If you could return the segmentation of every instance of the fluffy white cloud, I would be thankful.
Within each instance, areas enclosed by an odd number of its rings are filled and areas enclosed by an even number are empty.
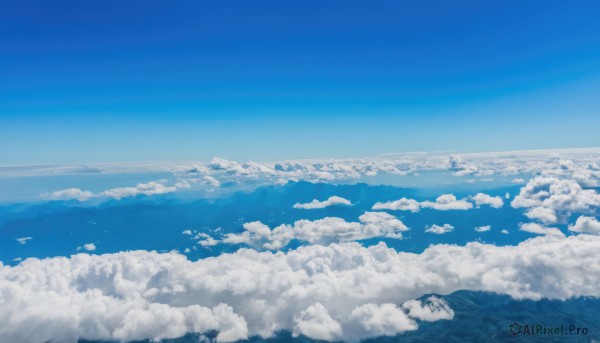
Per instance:
[[[427,232],[437,234],[443,234],[451,231],[455,228],[451,225],[449,224],[445,224],[442,226],[438,226],[440,225],[433,224],[432,226],[428,227],[425,228],[425,232]]]
[[[452,194],[444,194],[436,198],[435,202],[427,201],[421,202],[421,207],[426,208],[430,208],[438,210],[467,210],[473,208],[473,204],[463,199],[459,200]]]
[[[296,221],[293,225],[283,224],[271,230],[268,226],[260,222],[245,223],[243,226],[245,231],[239,234],[232,233],[225,235],[221,242],[232,244],[246,244],[250,246],[274,250],[284,247],[293,239],[311,243],[319,243],[324,244],[333,242],[361,240],[376,237],[402,238],[401,232],[409,229],[394,216],[384,212],[366,212],[359,217],[359,222],[348,222],[342,218],[328,217],[314,221],[306,220]]]
[[[83,248],[88,251],[95,251],[96,249],[96,245],[93,243],[86,243],[88,244],[84,244]]]
[[[596,235],[600,235],[600,223],[595,217],[579,216],[574,225],[569,225],[568,228],[571,231],[575,232],[592,234]]]
[[[465,163],[460,155],[450,155],[447,160],[447,168],[450,170],[455,172],[455,175],[461,176],[473,174],[477,172],[478,168],[474,165]]]
[[[372,210],[409,210],[412,212],[418,212],[422,208],[429,208],[437,210],[467,210],[473,208],[473,204],[463,199],[459,200],[452,194],[442,194],[434,201],[427,201],[419,202],[413,199],[402,198],[398,200],[387,202],[378,202],[373,205]]]
[[[68,258],[28,259],[13,267],[0,265],[0,322],[0,342],[72,342],[78,339],[97,340],[155,340],[178,337],[190,332],[218,331],[217,341],[228,342],[253,336],[270,337],[281,329],[318,338],[352,341],[417,329],[418,320],[452,319],[452,312],[442,300],[430,299],[421,304],[409,301],[425,294],[448,294],[458,290],[488,291],[509,295],[517,299],[564,299],[581,296],[600,297],[600,266],[597,262],[600,236],[580,234],[561,239],[550,236],[539,236],[514,246],[497,246],[473,242],[465,246],[435,245],[418,254],[398,252],[382,244],[366,247],[353,243],[308,246],[284,253],[259,252],[247,249],[193,262],[178,254],[137,251],[103,255],[78,254]]]
[[[500,231],[502,232],[501,233],[505,234],[509,234],[509,231],[505,229],[504,229]]]
[[[554,210],[550,208],[540,206],[538,207],[534,207],[527,210],[524,214],[527,217],[531,219],[536,219],[541,221],[545,223],[557,223],[557,218],[556,214]]]
[[[411,317],[430,322],[441,320],[451,320],[455,316],[453,311],[444,300],[434,296],[430,296],[425,303],[417,300],[410,300],[404,303],[402,307],[407,310],[407,314]]]
[[[491,230],[491,226],[489,225],[485,225],[487,226],[483,226],[477,227],[476,226],[475,231],[480,232],[484,232],[489,231]]]
[[[175,187],[169,187],[162,184],[158,182],[154,182],[142,183],[138,184],[134,187],[122,187],[110,189],[100,193],[100,196],[108,197],[116,199],[121,199],[127,197],[131,197],[139,195],[155,195],[168,193],[176,191],[178,189]]]
[[[71,200],[86,201],[94,197],[93,193],[88,191],[84,191],[78,188],[71,188],[67,189],[46,193],[40,195],[41,198],[47,200]]]
[[[521,223],[520,226],[520,230],[536,234],[543,235],[550,235],[558,237],[565,237],[564,233],[561,232],[558,228],[548,227],[545,226],[537,223]]]
[[[532,208],[525,213],[528,217],[542,220],[547,223],[556,223],[559,219],[559,214],[567,217],[572,213],[586,213],[591,211],[600,206],[600,195],[594,189],[583,189],[577,181],[566,179],[561,179],[553,177],[535,177],[528,182],[525,186],[521,188],[520,193],[511,201],[511,206],[515,208]]]
[[[502,197],[498,196],[493,197],[487,194],[481,193],[477,193],[476,195],[472,197],[472,200],[474,200],[476,205],[478,206],[485,205],[489,205],[490,207],[497,208],[501,208],[504,204]]]
[[[320,200],[315,199],[311,202],[307,203],[296,203],[292,208],[301,209],[320,209],[335,205],[352,206],[352,203],[348,200],[344,198],[337,196],[330,196],[327,200],[323,201],[318,201]]]
[[[405,210],[413,212],[418,212],[420,209],[420,203],[413,199],[408,199],[403,197],[401,199],[389,202],[384,203],[380,202],[375,203],[372,208],[374,210]]]
[[[300,312],[299,316],[293,319],[295,323],[293,331],[295,336],[301,334],[314,339],[331,341],[340,339],[342,334],[342,328],[340,322],[332,318],[326,308],[318,302],[310,306],[305,310]]]

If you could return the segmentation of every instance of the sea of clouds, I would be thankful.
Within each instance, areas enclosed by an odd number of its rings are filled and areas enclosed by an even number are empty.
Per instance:
[[[254,180],[280,184],[290,181],[333,182],[356,180],[381,173],[403,176],[430,170],[441,170],[458,177],[488,178],[497,175],[530,175],[525,178],[517,177],[512,181],[524,185],[513,199],[480,193],[460,199],[452,194],[443,194],[434,199],[421,201],[405,198],[375,203],[355,221],[332,217],[283,224],[273,228],[261,222],[244,222],[242,231],[213,237],[205,233],[197,235],[200,245],[209,247],[219,244],[240,244],[253,248],[194,261],[176,252],[168,253],[133,251],[101,255],[78,254],[74,256],[24,260],[15,266],[0,265],[0,342],[75,342],[80,339],[129,341],[133,340],[175,338],[191,333],[217,332],[216,341],[229,342],[255,336],[270,337],[283,330],[314,339],[355,342],[367,338],[396,334],[417,329],[422,321],[452,320],[454,313],[442,296],[460,290],[485,291],[508,295],[516,299],[566,299],[582,296],[600,297],[600,224],[597,219],[600,197],[596,189],[600,179],[600,152],[592,149],[575,152],[529,152],[436,156],[417,154],[395,158],[339,160],[288,161],[271,163],[237,162],[214,158],[210,163],[144,164],[82,166],[88,172],[119,172],[149,168],[169,170],[175,178],[94,192],[72,188],[43,193],[41,197],[46,200],[120,199],[140,195],[153,196],[198,186],[218,188],[227,183],[241,183]],[[381,243],[367,247],[351,241],[380,237],[400,239],[407,228],[397,215],[398,211],[420,212],[422,208],[440,211],[466,211],[482,206],[500,209],[506,201],[511,207],[522,210],[529,222],[519,224],[519,229],[540,235],[513,246],[499,246],[474,242],[461,246],[445,244],[435,245],[418,254],[397,251]],[[352,199],[334,196],[293,205],[296,210],[316,210],[331,206],[353,206]],[[20,173],[77,174],[77,167],[49,167],[32,169],[15,169]],[[424,228],[429,233],[444,234],[455,229],[451,224],[433,225]],[[302,241],[305,246],[281,252],[293,240]],[[490,230],[490,225],[475,229],[481,232]],[[438,294],[423,300],[414,300],[428,294]],[[15,173],[14,167],[0,173]],[[32,237],[23,237],[21,245]]]
[[[28,259],[15,266],[0,266],[0,342],[74,342],[79,339],[98,340],[131,340],[173,338],[192,332],[202,333],[217,329],[217,341],[228,342],[255,336],[270,337],[280,330],[289,330],[295,335],[304,335],[315,339],[356,341],[370,337],[393,335],[418,328],[418,321],[452,320],[453,312],[441,297],[432,297],[424,302],[413,300],[425,294],[448,294],[458,290],[479,290],[506,294],[516,299],[565,299],[581,296],[600,296],[599,236],[581,234],[563,238],[548,235],[533,238],[514,246],[498,246],[473,242],[465,246],[435,245],[419,254],[398,252],[382,243],[368,247],[353,243],[307,246],[285,252],[263,252],[247,249],[194,262],[179,254],[136,251],[102,255],[79,254],[74,256],[43,259]]]

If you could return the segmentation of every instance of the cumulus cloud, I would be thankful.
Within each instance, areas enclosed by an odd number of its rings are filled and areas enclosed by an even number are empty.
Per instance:
[[[474,165],[465,163],[460,155],[450,155],[447,160],[447,168],[450,170],[455,172],[455,175],[461,176],[473,174],[477,172],[478,168]]]
[[[453,226],[449,224],[445,224],[442,226],[440,226],[435,224],[433,225],[425,228],[425,232],[427,232],[437,234],[442,234],[447,233],[453,230],[454,228]]]
[[[338,196],[330,196],[327,200],[323,201],[318,201],[320,200],[315,199],[308,203],[296,203],[292,208],[301,209],[320,209],[325,208],[331,206],[339,205],[346,206],[350,206],[353,204],[348,200]]]
[[[476,205],[479,206],[484,205],[488,205],[493,208],[501,208],[504,204],[502,197],[498,196],[493,197],[487,194],[481,193],[477,193],[476,195],[472,197],[472,200],[474,200]]]
[[[541,221],[545,223],[553,223],[557,222],[557,216],[554,210],[550,208],[541,206],[537,207],[534,207],[527,210],[524,214],[527,217],[531,219],[536,219]]]
[[[596,235],[600,235],[600,222],[594,217],[581,216],[577,218],[577,219],[574,225],[569,225],[568,228],[571,231],[575,232],[592,234]]]
[[[88,191],[84,191],[78,188],[71,188],[67,189],[46,193],[40,195],[41,198],[47,200],[71,200],[86,201],[94,197],[93,193]]]
[[[452,194],[443,194],[434,201],[427,201],[419,202],[413,199],[402,198],[398,200],[387,202],[378,202],[373,205],[372,210],[408,210],[412,212],[418,212],[422,208],[429,208],[437,210],[467,210],[473,208],[473,204],[464,199],[457,200],[457,198]]]
[[[296,337],[300,334],[304,335],[310,338],[329,341],[338,340],[342,334],[342,328],[341,323],[331,317],[327,309],[321,303],[316,303],[310,306],[305,310],[300,312],[299,316],[293,319],[295,323],[293,332]]]
[[[424,321],[432,322],[440,320],[451,320],[455,316],[453,311],[444,300],[435,296],[428,297],[426,302],[422,302],[417,300],[410,300],[404,303],[402,306],[407,312],[408,316]]]
[[[28,259],[15,266],[0,265],[0,299],[2,303],[0,341],[28,343],[54,341],[100,340],[104,341],[157,340],[179,337],[188,332],[217,332],[216,341],[227,342],[255,336],[270,337],[282,329],[315,338],[354,341],[382,335],[392,335],[417,328],[419,320],[431,321],[452,318],[453,312],[441,299],[430,298],[420,303],[410,301],[425,294],[448,294],[458,290],[486,291],[509,295],[516,299],[564,299],[581,296],[600,297],[600,265],[596,264],[600,243],[600,236],[580,234],[561,239],[550,236],[538,236],[514,246],[498,246],[473,242],[465,246],[435,245],[418,254],[398,252],[382,243],[368,247],[353,243],[308,246],[286,252],[260,252],[248,249],[192,262],[180,254],[134,251],[103,255],[78,254],[68,258]]]
[[[529,208],[525,215],[531,218],[539,219],[549,224],[559,221],[559,215],[567,217],[572,213],[585,213],[590,212],[600,206],[600,195],[594,189],[584,189],[576,181],[568,179],[561,179],[553,177],[536,177],[528,181],[525,186],[521,188],[520,193],[511,201],[511,206],[515,208]]]
[[[376,304],[371,303],[360,306],[354,309],[350,314],[349,318],[350,325],[346,326],[346,334],[354,338],[354,340],[380,336],[392,336],[402,332],[415,330],[419,327],[414,319],[426,321],[449,320],[453,318],[454,314],[445,301],[434,296],[432,296],[427,299],[425,304],[417,300],[410,300],[399,306],[392,303]]]
[[[359,217],[359,222],[348,222],[342,218],[328,217],[314,221],[306,220],[296,221],[293,225],[283,224],[271,230],[268,226],[258,221],[243,224],[244,232],[238,234],[234,233],[226,234],[221,242],[232,244],[246,244],[250,246],[274,250],[285,247],[290,241],[295,239],[303,242],[324,244],[333,242],[362,240],[375,237],[402,238],[401,232],[409,229],[394,216],[384,212],[366,212]]]
[[[561,232],[560,229],[552,227],[547,227],[543,225],[536,223],[521,223],[520,226],[520,230],[536,234],[543,235],[550,235],[558,237],[565,237],[564,233]]]
[[[464,199],[459,200],[452,194],[444,194],[436,198],[435,202],[427,201],[421,202],[421,207],[426,208],[430,208],[438,210],[467,210],[473,207],[472,203],[469,202]]]
[[[476,226],[475,231],[480,232],[484,232],[489,231],[491,230],[491,226],[489,225],[485,225],[487,226],[483,226],[477,227]]]
[[[384,203],[380,202],[375,203],[372,208],[374,210],[404,210],[414,212],[418,212],[420,209],[420,203],[413,199],[408,199],[403,197],[401,199],[389,202]]]
[[[88,244],[84,244],[83,248],[88,251],[95,251],[96,249],[96,245],[93,243],[86,243]]]

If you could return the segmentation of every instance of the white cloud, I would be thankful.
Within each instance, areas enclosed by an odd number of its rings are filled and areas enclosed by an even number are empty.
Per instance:
[[[472,197],[472,200],[474,200],[476,205],[478,206],[485,205],[489,205],[490,207],[497,208],[501,208],[504,204],[503,199],[499,196],[497,196],[493,197],[487,194],[481,193],[477,193],[476,195]]]
[[[315,198],[312,202],[306,203],[296,203],[292,208],[301,209],[320,209],[335,205],[352,206],[351,202],[344,198],[337,196],[330,196],[327,200],[323,201],[319,201]]]
[[[46,193],[40,195],[41,198],[47,200],[71,200],[86,201],[94,197],[94,193],[87,191],[83,191],[78,188],[71,188],[67,189]]]
[[[401,199],[389,202],[384,203],[380,202],[375,203],[372,208],[374,210],[407,210],[413,212],[418,212],[420,209],[420,203],[413,199],[408,199],[403,197]]]
[[[439,225],[434,224],[430,227],[426,227],[425,229],[425,233],[426,232],[437,234],[442,234],[447,233],[453,230],[454,228],[452,225],[448,224],[444,224],[443,226],[439,226]]]
[[[436,198],[436,202],[426,201],[421,202],[421,207],[426,208],[430,208],[438,210],[467,210],[473,208],[473,204],[463,199],[459,200],[452,194],[444,194]]]
[[[293,319],[295,323],[293,331],[295,336],[301,334],[314,339],[331,341],[341,339],[342,331],[341,323],[332,318],[325,307],[318,302],[310,306],[305,310],[300,312],[299,316]]]
[[[211,186],[214,187],[220,187],[221,184],[219,180],[209,175],[207,175],[202,178]]]
[[[563,215],[567,217],[572,213],[587,213],[600,206],[600,195],[594,189],[583,189],[576,181],[570,180],[563,180],[553,177],[536,177],[528,181],[525,186],[521,188],[520,193],[511,201],[511,206],[515,208],[533,208],[525,213],[528,217],[542,220],[546,223],[554,223],[559,220],[558,215]]]
[[[352,327],[354,334],[358,338],[364,338],[380,336],[392,336],[398,333],[415,330],[418,328],[417,323],[405,313],[403,309],[391,303],[377,304],[369,303],[355,308],[350,314],[349,319],[353,323]]]
[[[536,219],[541,221],[545,223],[553,223],[557,222],[557,217],[555,212],[553,209],[540,206],[538,207],[534,207],[527,210],[524,214],[527,217],[531,219]]]
[[[199,244],[204,247],[210,247],[219,244],[219,241],[209,236],[204,239],[198,241],[198,245]]]
[[[166,186],[162,184],[163,180],[159,182],[154,181],[146,183],[140,183],[133,187],[121,187],[109,189],[99,193],[95,194],[89,191],[83,191],[77,188],[72,188],[41,194],[40,198],[47,200],[71,200],[86,201],[95,198],[109,197],[118,200],[127,197],[137,196],[141,194],[149,196],[168,193],[176,191],[179,188],[188,188],[191,186],[185,181],[178,182],[176,186]]]
[[[501,233],[505,234],[509,234],[509,231],[505,229],[504,229],[500,231],[502,232]]]
[[[550,235],[558,237],[565,237],[564,233],[561,232],[558,228],[548,227],[545,226],[537,223],[521,223],[520,226],[520,230],[536,234],[543,235]]]
[[[595,217],[579,216],[574,225],[569,225],[568,228],[571,231],[575,232],[592,234],[596,235],[600,235],[600,223]]]
[[[473,204],[463,199],[459,200],[452,194],[444,194],[437,197],[435,201],[427,201],[419,202],[413,199],[402,198],[398,200],[384,203],[380,202],[375,203],[372,208],[374,210],[409,210],[412,212],[419,212],[421,208],[429,208],[437,210],[467,210],[473,208]]]
[[[363,177],[372,177],[380,174],[397,175],[417,175],[421,172],[438,171],[452,171],[458,182],[464,182],[462,176],[473,175],[479,182],[478,177],[491,174],[512,175],[516,178],[522,178],[526,175],[538,175],[573,179],[585,187],[594,187],[600,185],[600,149],[562,149],[527,151],[516,151],[451,155],[422,153],[386,154],[386,158],[336,159],[293,160],[259,163],[250,161],[246,162],[237,162],[216,158],[208,163],[194,162],[187,163],[163,162],[121,163],[85,165],[45,166],[0,168],[0,176],[82,175],[91,173],[106,174],[172,172],[178,181],[202,180],[203,176],[210,176],[222,182],[243,182],[247,180],[269,184],[303,180],[311,182],[355,181]]]
[[[83,248],[88,251],[95,251],[96,249],[96,245],[93,243],[86,243],[88,244],[84,244]]]
[[[108,197],[113,198],[118,200],[127,197],[131,197],[139,195],[146,195],[148,196],[168,193],[176,191],[178,189],[175,187],[169,187],[162,184],[158,182],[154,182],[142,183],[138,184],[134,187],[122,187],[110,189],[100,193],[100,196]]]
[[[525,183],[525,180],[522,178],[516,178],[511,181],[513,183]]]
[[[26,242],[34,238],[30,237],[23,237],[21,238],[17,238],[16,241],[20,243],[22,245],[26,244]]]
[[[597,262],[600,237],[582,234],[560,239],[550,236],[538,236],[514,246],[497,246],[472,242],[465,246],[435,245],[418,254],[398,252],[382,243],[368,247],[353,243],[306,246],[286,253],[259,252],[247,249],[193,262],[178,254],[135,251],[103,255],[78,254],[68,258],[28,259],[15,266],[0,265],[0,292],[2,299],[0,341],[28,343],[54,341],[101,340],[105,341],[156,340],[179,337],[188,332],[218,331],[217,342],[233,341],[253,336],[270,337],[282,329],[321,338],[351,341],[417,329],[418,320],[452,319],[452,311],[445,303],[431,298],[420,304],[409,301],[425,294],[447,294],[460,290],[485,291],[509,295],[516,299],[565,299],[582,296],[600,297],[600,266]]]
[[[296,239],[304,242],[325,244],[333,242],[362,240],[375,237],[402,238],[401,232],[409,229],[394,216],[384,212],[366,212],[359,217],[359,222],[348,222],[342,218],[328,217],[314,221],[306,220],[296,221],[293,225],[283,224],[271,230],[268,226],[259,221],[243,224],[245,231],[238,234],[232,233],[225,235],[221,242],[232,244],[246,244],[253,247],[262,248],[273,250],[283,248],[292,240]]]
[[[491,230],[491,226],[489,225],[485,225],[487,226],[483,226],[477,227],[476,226],[475,231],[480,232],[484,232],[489,231]]]
[[[444,300],[434,296],[430,296],[425,303],[417,300],[410,300],[404,303],[402,306],[410,317],[425,321],[432,322],[440,320],[451,320],[455,316],[453,311]]]
[[[185,229],[187,230],[182,231],[182,234],[187,235],[191,235],[193,234],[191,230],[189,229]]]
[[[460,155],[450,155],[447,160],[447,168],[452,171],[454,171],[456,176],[461,176],[473,174],[478,172],[478,168],[474,165],[465,163]]]

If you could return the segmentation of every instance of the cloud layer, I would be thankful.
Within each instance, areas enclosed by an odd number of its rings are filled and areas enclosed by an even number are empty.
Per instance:
[[[306,246],[284,253],[259,252],[247,249],[193,262],[178,254],[137,251],[105,255],[78,254],[70,258],[28,259],[13,267],[0,265],[0,342],[74,342],[78,339],[99,340],[132,340],[174,338],[189,332],[218,331],[217,340],[225,342],[256,336],[269,337],[284,329],[316,339],[353,341],[383,335],[392,335],[417,328],[419,320],[452,319],[452,310],[440,298],[431,298],[425,303],[411,301],[425,294],[448,294],[458,290],[479,290],[507,294],[517,299],[564,299],[580,296],[600,296],[600,266],[597,262],[600,245],[600,237],[580,234],[564,238],[540,236],[514,246],[501,247],[473,242],[465,246],[435,245],[420,254],[398,252],[382,244],[366,247],[353,243]]]
[[[154,195],[170,193],[177,190],[177,186],[166,186],[159,182],[152,181],[147,183],[140,183],[135,186],[129,187],[120,187],[114,188],[95,194],[89,191],[84,191],[77,188],[71,188],[48,193],[41,194],[40,197],[46,200],[71,200],[86,201],[95,198],[110,198],[118,200],[123,198],[141,195],[145,195],[149,196]]]

